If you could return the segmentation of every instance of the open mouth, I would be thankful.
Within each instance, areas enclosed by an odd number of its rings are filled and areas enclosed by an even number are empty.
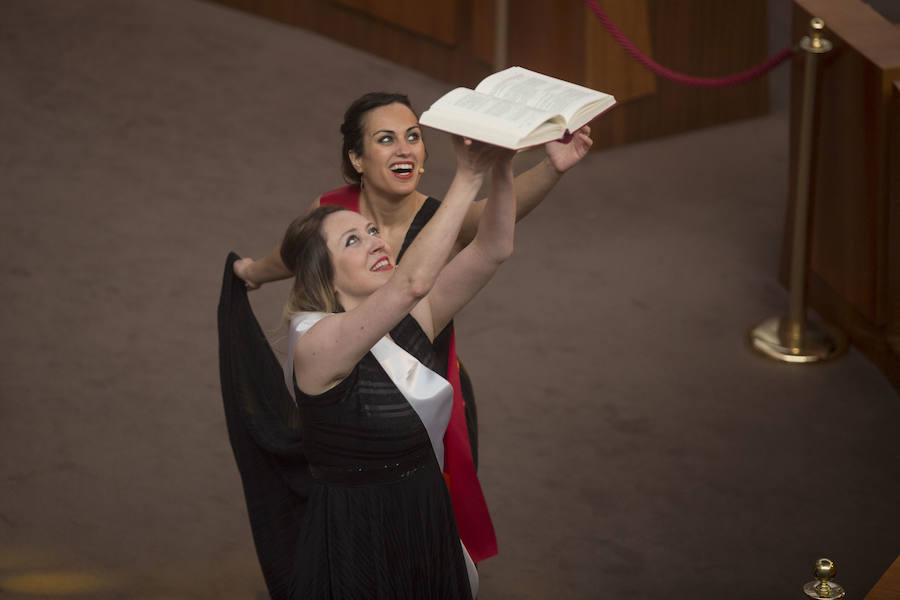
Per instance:
[[[404,162],[402,163],[395,163],[389,167],[392,173],[397,174],[395,175],[406,177],[411,175],[413,171],[414,166],[412,163]]]
[[[388,257],[384,257],[378,260],[370,269],[372,271],[382,271],[389,270],[393,268]]]

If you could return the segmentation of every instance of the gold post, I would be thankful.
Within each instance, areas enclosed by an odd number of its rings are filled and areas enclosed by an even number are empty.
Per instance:
[[[792,251],[789,280],[789,309],[787,317],[773,317],[761,323],[749,333],[753,347],[769,357],[785,362],[798,363],[818,362],[839,356],[847,349],[847,339],[843,333],[828,325],[819,325],[807,319],[806,312],[808,233],[810,218],[810,189],[813,124],[816,111],[816,89],[819,55],[832,50],[832,43],[822,37],[825,25],[821,18],[813,18],[810,23],[809,35],[801,39],[800,46],[805,52],[804,84],[801,108],[793,224]]]
[[[814,562],[813,573],[817,580],[804,584],[803,589],[807,596],[816,600],[839,600],[845,598],[845,591],[842,586],[832,580],[836,572],[836,568],[834,562],[827,558],[821,558]]]

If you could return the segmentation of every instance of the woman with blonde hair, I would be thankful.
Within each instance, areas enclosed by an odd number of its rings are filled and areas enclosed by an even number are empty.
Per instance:
[[[443,202],[410,246],[400,267],[394,262],[392,249],[373,223],[358,213],[336,207],[321,207],[290,225],[281,246],[282,260],[296,275],[287,308],[291,313],[288,376],[296,398],[305,454],[313,480],[299,533],[290,588],[292,598],[472,598],[477,592],[477,573],[459,536],[443,475],[443,433],[450,416],[453,389],[440,374],[431,340],[490,279],[513,249],[515,210],[510,151],[455,139],[458,170]],[[488,171],[491,175],[491,193],[473,240],[449,259],[467,210]]]

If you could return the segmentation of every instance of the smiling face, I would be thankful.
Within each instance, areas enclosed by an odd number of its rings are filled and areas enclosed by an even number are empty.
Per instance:
[[[363,142],[361,155],[349,150],[349,156],[352,166],[361,174],[367,192],[388,196],[406,196],[414,192],[418,185],[420,176],[419,169],[425,161],[425,148],[416,116],[406,105],[394,103],[373,109],[365,114]]]
[[[381,237],[376,226],[359,214],[352,211],[343,210],[328,215],[322,223],[322,233],[329,251],[334,269],[333,284],[338,299],[345,310],[351,310],[388,280],[394,267],[390,259],[391,249]]]

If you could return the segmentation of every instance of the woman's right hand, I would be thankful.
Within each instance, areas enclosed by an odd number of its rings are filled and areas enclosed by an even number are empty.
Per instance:
[[[258,289],[261,285],[251,279],[250,270],[255,261],[251,258],[243,258],[233,262],[233,271],[235,275],[244,281],[247,289],[252,290]]]

